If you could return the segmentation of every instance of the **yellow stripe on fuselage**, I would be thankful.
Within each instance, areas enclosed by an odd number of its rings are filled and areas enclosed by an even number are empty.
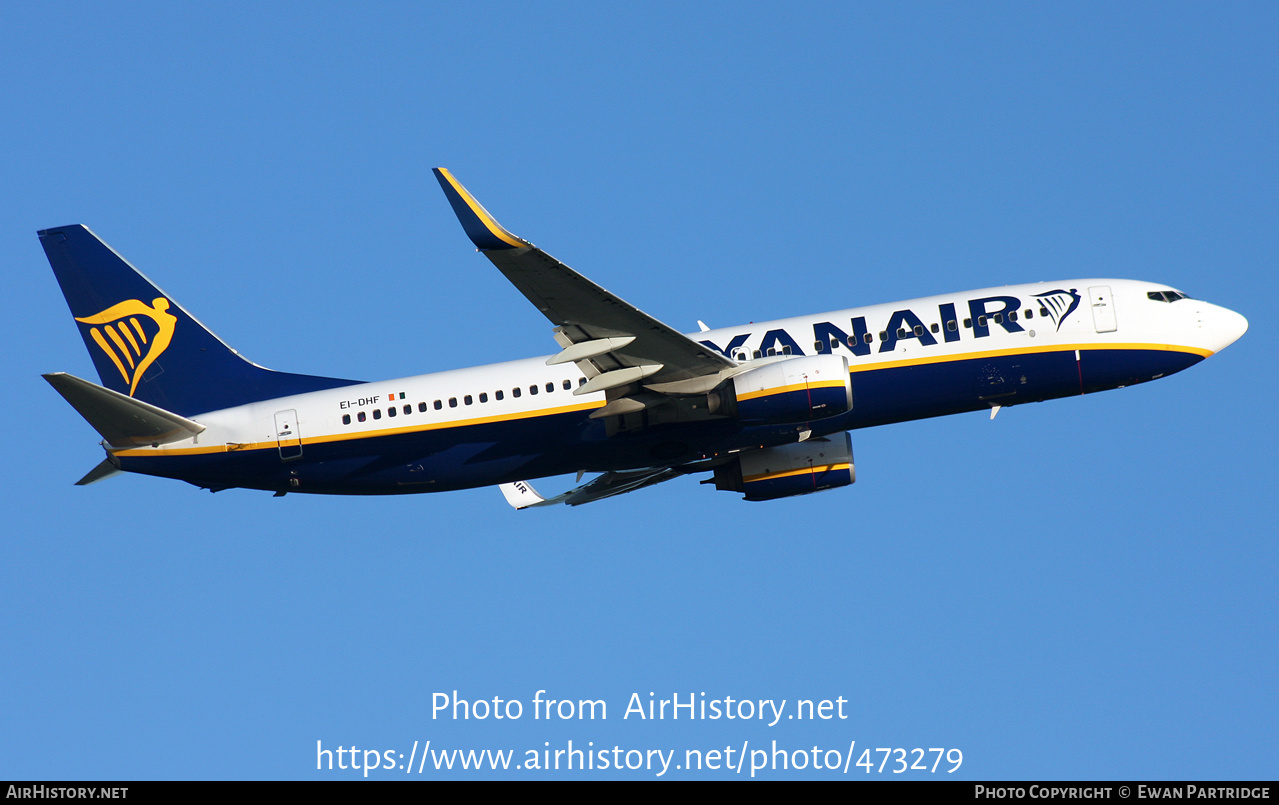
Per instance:
[[[1015,355],[1060,352],[1111,350],[1169,351],[1195,354],[1205,358],[1210,357],[1214,352],[1195,347],[1181,345],[1140,343],[1116,343],[1092,344],[1061,344],[1027,347],[999,349],[980,352],[969,352],[939,355],[931,355],[914,358],[876,362],[854,363],[850,361],[850,373],[926,364],[951,362],[965,360],[977,360]]]
[[[1205,358],[1213,355],[1211,351],[1183,345],[1127,343],[1104,344],[1064,344],[928,356],[909,359],[849,365],[851,374],[884,369],[1024,354],[1122,349],[1135,350],[1168,351],[1195,354]],[[368,431],[343,432],[302,438],[302,445],[346,441],[534,418],[595,409],[603,406],[603,402],[588,402],[566,406],[482,417]],[[213,445],[176,448],[135,448],[113,451],[117,456],[167,456],[205,454],[277,448],[278,440],[247,443],[221,443]],[[753,392],[738,399],[746,399],[806,388],[805,383]],[[823,381],[809,385],[817,387],[840,387],[843,381]],[[123,370],[117,359],[117,367]]]
[[[301,438],[302,445],[356,440],[435,430],[541,417],[594,409],[604,406],[602,402],[587,402],[566,406],[459,420],[454,420],[401,427],[349,432],[342,432]],[[220,443],[215,445],[186,447],[170,449],[156,448],[135,448],[113,451],[114,456],[158,456],[189,455],[264,449],[273,449],[279,445],[277,440],[247,443]]]

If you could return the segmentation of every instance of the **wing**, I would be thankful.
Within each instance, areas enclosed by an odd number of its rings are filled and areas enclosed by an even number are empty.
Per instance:
[[[607,472],[582,485],[550,499],[543,498],[525,481],[500,485],[501,489],[509,504],[517,509],[561,504],[580,505],[632,491],[681,476],[692,470],[676,467],[627,471]]]
[[[433,171],[468,236],[479,250],[555,325],[554,336],[563,350],[546,362],[551,365],[573,361],[589,380],[573,393],[582,394],[606,391],[609,404],[592,415],[597,417],[636,411],[651,405],[655,394],[698,394],[711,390],[733,372],[739,364],[680,333],[599,286],[530,243],[505,230],[446,169],[437,168]]]

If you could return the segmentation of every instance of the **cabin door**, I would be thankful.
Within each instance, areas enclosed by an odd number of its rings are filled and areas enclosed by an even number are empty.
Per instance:
[[[1113,332],[1117,330],[1117,323],[1110,286],[1091,286],[1088,291],[1096,333]]]
[[[285,461],[300,458],[302,454],[302,447],[296,412],[294,409],[277,411],[274,418],[278,444],[281,460]]]

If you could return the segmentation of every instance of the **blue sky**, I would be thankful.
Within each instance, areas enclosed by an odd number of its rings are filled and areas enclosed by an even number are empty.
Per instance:
[[[714,4],[388,5],[139,3],[111,9],[48,3],[5,11],[0,246],[6,265],[4,420],[14,426],[2,484],[7,524],[0,548],[0,778],[359,778],[361,771],[315,771],[316,746],[402,751],[430,739],[433,749],[612,749],[770,749],[959,748],[961,778],[1275,778],[1277,602],[1274,331],[1266,311],[1278,290],[1279,10],[1272,4]],[[231,344],[263,366],[375,380],[553,352],[548,323],[470,245],[428,170],[448,166],[504,225],[670,325],[691,330],[1016,282],[1107,276],[1158,281],[1244,313],[1252,329],[1224,353],[1170,379],[1097,396],[854,432],[859,481],[852,488],[759,505],[686,479],[582,508],[513,512],[495,488],[385,500],[202,490],[132,475],[82,489],[71,484],[102,458],[96,435],[38,376],[51,370],[94,375],[34,234],[38,228],[84,222]],[[847,718],[819,722],[623,720],[632,693],[716,699],[847,699]],[[519,699],[527,710],[518,721],[432,719],[432,693],[457,691],[465,699]],[[606,721],[533,720],[531,702],[541,698],[605,700]],[[649,778],[653,771],[514,771],[453,776]],[[759,775],[810,779],[844,775],[810,768]]]

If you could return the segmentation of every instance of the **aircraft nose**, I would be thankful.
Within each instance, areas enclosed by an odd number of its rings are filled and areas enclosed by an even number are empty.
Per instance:
[[[1223,349],[1238,340],[1248,329],[1248,322],[1246,318],[1238,313],[1222,307],[1212,306],[1211,313],[1212,330],[1216,341],[1214,352]]]

